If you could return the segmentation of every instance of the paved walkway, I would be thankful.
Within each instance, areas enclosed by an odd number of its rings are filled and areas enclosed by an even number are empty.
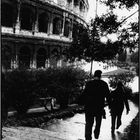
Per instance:
[[[84,135],[85,121],[84,114],[76,114],[74,117],[66,119],[61,120],[63,119],[57,120],[55,119],[48,122],[46,127],[45,128],[45,129],[36,128],[24,127],[9,127],[11,128],[4,127],[3,130],[3,135],[7,136],[3,139],[6,140],[84,140]],[[111,126],[111,118],[109,112],[109,111],[106,107],[106,113],[107,111],[106,117],[108,118],[104,119],[103,118],[101,129],[99,140],[121,140],[122,135],[124,135],[124,129],[129,125],[132,120],[136,115],[138,112],[138,107],[136,107],[131,101],[130,104],[130,112],[127,116],[126,114],[126,110],[124,110],[122,118],[122,126],[115,132],[115,136],[113,137],[112,138],[110,130]],[[94,136],[93,135],[93,140],[94,140]],[[94,130],[94,125],[93,128]]]

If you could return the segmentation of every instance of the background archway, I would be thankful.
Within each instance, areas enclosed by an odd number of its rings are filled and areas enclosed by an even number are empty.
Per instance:
[[[22,47],[21,46],[19,53],[19,68],[30,68],[30,64],[31,52],[30,48],[26,46]]]
[[[41,67],[45,68],[45,64],[47,56],[47,53],[45,49],[44,48],[40,48],[37,52],[37,68],[43,68]]]

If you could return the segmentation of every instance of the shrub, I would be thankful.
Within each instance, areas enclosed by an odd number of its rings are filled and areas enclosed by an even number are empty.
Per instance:
[[[60,105],[63,109],[64,108],[70,103],[74,102],[78,96],[87,76],[87,73],[80,69],[71,67],[64,67],[62,68],[53,68],[33,70],[16,70],[10,71],[6,73],[6,96],[7,94],[6,99],[10,106],[14,107],[18,113],[18,114],[22,114],[26,113],[29,108],[36,103],[38,103],[34,101],[37,101],[36,98],[51,96],[51,97],[55,97],[57,101]]]
[[[132,90],[129,86],[129,82],[133,81],[134,75],[131,73],[123,73],[121,74],[120,74],[109,77],[109,81],[110,87],[115,88],[117,85],[117,83],[119,80],[122,81],[123,84],[125,88],[125,91],[129,100],[130,99],[132,98]]]
[[[1,113],[2,125],[3,128],[3,124],[4,126],[6,119],[7,121],[8,113],[8,104],[6,94],[6,89],[5,85],[6,87],[5,78],[5,74],[3,73],[1,73],[1,99],[2,97],[1,102],[1,111],[2,115]]]
[[[117,75],[114,75],[109,77],[109,81],[110,87],[115,88],[117,84],[118,81],[122,81],[122,82],[124,86],[128,86],[128,83],[132,81],[133,81],[134,75],[132,73],[128,72],[126,73],[121,73]]]
[[[8,72],[6,74],[6,81],[7,95],[7,99],[10,105],[13,106],[20,115],[26,113],[30,106],[34,104],[33,103],[35,98],[34,90],[35,86],[35,79],[33,74],[32,71],[16,70],[12,70],[14,71]]]
[[[134,92],[136,93],[131,94],[131,100],[138,105],[139,105],[139,95],[140,93],[138,92]]]
[[[65,108],[68,104],[69,103],[73,102],[78,94],[83,83],[84,83],[85,79],[87,76],[86,72],[80,69],[71,67],[64,67],[62,68],[51,68],[44,70],[38,70],[36,73],[36,78],[38,85],[38,89],[37,89],[39,96],[43,96],[43,94],[40,92],[44,91],[44,97],[45,96],[50,96],[55,97],[62,108]]]

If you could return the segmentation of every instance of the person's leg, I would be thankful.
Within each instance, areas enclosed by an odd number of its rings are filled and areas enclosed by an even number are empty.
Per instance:
[[[86,124],[85,127],[85,140],[92,140],[92,128],[94,121],[94,116],[89,113],[85,113]]]
[[[111,126],[112,124],[111,129],[111,133],[114,134],[115,126],[116,119],[116,115],[114,114],[112,114],[111,117]]]
[[[118,114],[117,119],[117,125],[116,129],[118,129],[122,123],[121,120],[122,112]]]
[[[100,132],[101,123],[102,119],[102,115],[97,115],[96,118],[96,124],[95,128],[94,133],[95,138],[98,139]]]

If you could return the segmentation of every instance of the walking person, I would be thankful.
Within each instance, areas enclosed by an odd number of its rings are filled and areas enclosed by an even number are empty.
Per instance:
[[[124,87],[121,81],[120,80],[117,84],[117,86],[115,90],[111,92],[110,101],[111,117],[111,130],[112,134],[114,134],[115,128],[115,126],[117,130],[118,129],[122,123],[121,121],[122,113],[124,109],[124,104],[126,107],[126,113],[128,114],[130,110],[127,98]]]
[[[100,129],[101,125],[102,117],[105,117],[104,114],[105,99],[107,99],[108,102],[109,92],[110,92],[107,83],[105,81],[101,80],[101,77],[102,71],[98,70],[96,70],[94,74],[94,79],[87,82],[85,88],[83,92],[83,96],[85,108],[85,119],[86,123],[85,128],[85,139],[88,140],[92,140],[92,128],[95,120],[96,122],[96,123],[94,131],[94,136],[97,140],[98,138],[100,133]]]

